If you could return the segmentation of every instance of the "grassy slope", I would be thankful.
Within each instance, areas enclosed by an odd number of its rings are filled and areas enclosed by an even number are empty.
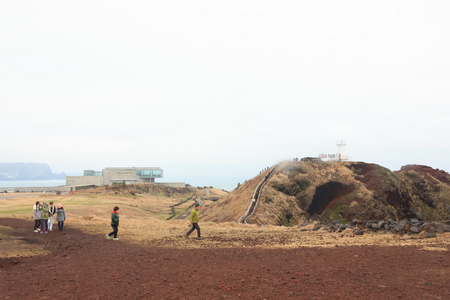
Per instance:
[[[360,162],[342,162],[320,163],[283,161],[270,179],[260,196],[257,210],[255,215],[249,222],[261,225],[283,225],[288,226],[301,224],[309,220],[313,212],[309,211],[313,203],[322,202],[323,211],[318,212],[313,218],[325,222],[335,220],[349,223],[353,218],[364,219],[386,219],[391,218],[395,220],[420,216],[426,221],[441,221],[449,214],[450,198],[450,175],[446,172],[434,170],[428,167],[421,166],[411,167],[398,172],[393,172],[379,165]],[[254,190],[265,174],[260,174],[213,205],[205,211],[205,217],[208,221],[219,222],[235,222],[245,213],[251,200]]]
[[[246,183],[242,184],[239,188],[236,189],[213,204],[204,211],[203,218],[208,221],[215,222],[235,222],[246,212],[251,201],[255,190],[258,185],[267,173],[264,172],[251,179]]]

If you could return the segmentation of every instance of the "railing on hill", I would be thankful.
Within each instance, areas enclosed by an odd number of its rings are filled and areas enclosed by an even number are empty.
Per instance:
[[[238,223],[243,223],[247,224],[247,220],[249,220],[254,214],[259,203],[259,197],[264,187],[269,179],[277,168],[278,164],[271,168],[268,173],[257,186],[255,190],[250,204],[245,214],[238,219]]]

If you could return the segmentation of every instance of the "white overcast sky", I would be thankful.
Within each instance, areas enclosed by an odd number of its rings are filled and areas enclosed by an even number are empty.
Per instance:
[[[423,164],[450,171],[450,1],[229,1],[6,1],[0,1],[0,69],[1,133],[0,162],[31,162],[48,163],[54,172],[79,173],[86,169],[135,166],[164,168],[165,178],[189,178],[193,176],[253,177],[263,168],[282,160],[337,152],[336,141],[343,139],[347,142],[346,152],[354,160],[380,164],[394,171],[407,164]]]

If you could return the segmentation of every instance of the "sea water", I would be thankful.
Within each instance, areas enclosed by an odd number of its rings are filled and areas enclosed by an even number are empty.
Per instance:
[[[65,186],[67,180],[63,179],[58,179],[60,180],[28,180],[6,181],[0,181],[0,188],[7,188],[26,187],[48,187]]]

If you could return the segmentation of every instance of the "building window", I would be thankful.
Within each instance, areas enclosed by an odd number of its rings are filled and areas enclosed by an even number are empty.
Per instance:
[[[101,171],[88,170],[84,170],[84,176],[103,176],[103,172]]]
[[[153,170],[153,174],[152,175],[156,177],[162,176],[161,175],[161,170]]]
[[[148,169],[142,169],[136,171],[137,175],[141,177],[142,178],[161,178],[162,176],[162,170]]]
[[[151,176],[152,174],[152,170],[142,170],[141,173],[141,175],[147,176]]]

